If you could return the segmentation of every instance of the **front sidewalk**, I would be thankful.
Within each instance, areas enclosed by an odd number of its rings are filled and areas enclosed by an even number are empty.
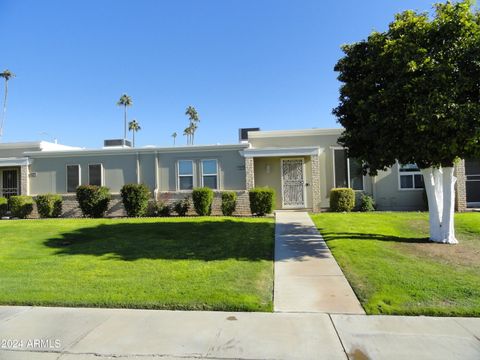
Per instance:
[[[2,306],[0,310],[0,345],[9,345],[0,350],[0,360],[85,360],[122,358],[139,360],[208,358],[215,359],[392,359],[478,360],[480,356],[480,319],[349,315],[333,315],[314,313],[240,313],[110,309],[24,307],[14,307]]]

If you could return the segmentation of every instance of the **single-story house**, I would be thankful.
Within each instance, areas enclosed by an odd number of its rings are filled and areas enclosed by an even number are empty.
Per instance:
[[[358,160],[346,158],[346,151],[336,142],[343,129],[319,129],[264,131],[256,129],[242,129],[239,143],[228,145],[197,145],[166,147],[150,147],[132,148],[123,140],[116,141],[106,140],[103,148],[95,149],[86,149],[45,142],[0,143],[0,196],[8,197],[15,194],[35,195],[50,193],[62,194],[64,198],[64,216],[79,214],[75,198],[75,190],[79,185],[90,184],[107,186],[114,195],[109,215],[121,215],[123,211],[118,193],[123,185],[129,183],[145,183],[157,200],[171,202],[187,196],[194,187],[209,186],[218,194],[225,189],[238,192],[238,214],[248,213],[248,189],[266,185],[276,190],[276,209],[304,209],[316,212],[329,207],[329,190],[335,187],[350,187],[359,193],[363,192],[373,196],[379,210],[419,210],[425,207],[422,175],[414,164],[397,164],[373,177],[363,175]],[[480,160],[464,160],[456,166],[457,186],[457,209],[462,211],[470,207],[480,207]],[[214,211],[219,211],[219,200],[217,195],[214,204]]]

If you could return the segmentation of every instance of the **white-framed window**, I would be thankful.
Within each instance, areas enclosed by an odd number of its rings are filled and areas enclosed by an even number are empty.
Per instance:
[[[402,164],[398,163],[399,185],[399,190],[420,190],[424,189],[424,181],[423,176],[420,171],[420,170],[416,164]]]
[[[89,164],[88,167],[88,173],[89,185],[103,186],[104,182],[103,183],[104,178],[103,171],[103,165],[101,164]]]
[[[66,168],[66,187],[67,193],[77,192],[76,191],[77,187],[80,186],[81,182],[81,170],[80,165],[76,164],[71,164],[73,165],[67,165]]]
[[[346,150],[343,148],[333,148],[333,163],[334,183],[334,187],[339,188],[337,187],[343,188],[348,187],[354,190],[363,191],[364,189],[364,176],[362,170],[362,163],[356,159],[351,158],[347,158],[346,154]]]
[[[201,173],[202,171],[201,177],[202,187],[208,187],[212,189],[218,189],[218,163],[216,159],[206,159],[201,161]]]
[[[192,190],[194,186],[194,165],[193,160],[178,160],[177,165],[178,182],[177,184],[178,190]]]

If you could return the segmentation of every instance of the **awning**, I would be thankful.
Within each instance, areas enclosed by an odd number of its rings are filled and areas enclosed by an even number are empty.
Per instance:
[[[27,158],[28,157],[17,158],[19,157],[15,157],[13,158],[0,158],[0,167],[4,167],[21,166],[27,166],[31,164],[32,163],[31,159]]]
[[[288,148],[266,148],[250,149],[246,149],[240,152],[241,155],[247,158],[268,157],[296,156],[306,156],[319,155],[324,149],[317,147],[290,147]]]

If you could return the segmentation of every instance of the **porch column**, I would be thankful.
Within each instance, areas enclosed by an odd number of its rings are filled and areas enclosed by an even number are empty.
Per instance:
[[[20,194],[23,195],[29,195],[28,176],[29,174],[28,165],[22,165],[20,168]]]
[[[465,162],[462,158],[462,160],[458,162],[455,166],[455,171],[457,179],[456,184],[456,210],[460,212],[466,211],[467,207],[466,190],[466,181],[465,166]]]
[[[312,193],[312,202],[313,200],[312,209],[313,212],[319,212],[320,210],[321,197],[320,180],[320,165],[319,156],[319,154],[311,155],[311,159],[312,181],[311,185]]]
[[[255,187],[254,172],[254,161],[253,157],[245,157],[245,165],[246,185],[246,190],[249,190]]]

